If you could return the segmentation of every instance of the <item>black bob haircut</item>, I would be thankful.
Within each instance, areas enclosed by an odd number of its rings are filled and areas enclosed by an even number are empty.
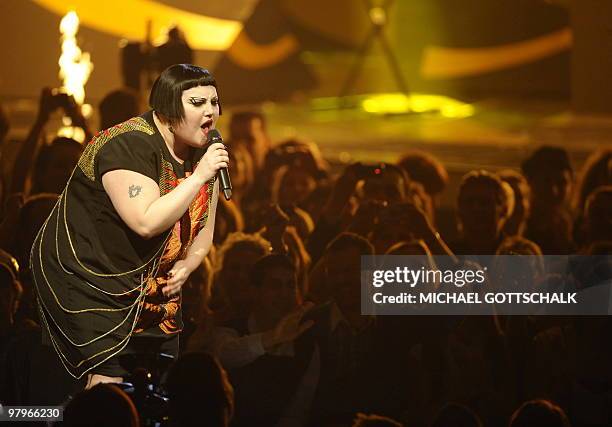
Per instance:
[[[168,118],[172,122],[179,122],[183,120],[184,116],[184,109],[182,103],[182,91],[198,86],[214,86],[217,90],[217,85],[216,81],[210,72],[206,69],[195,65],[187,64],[175,64],[165,69],[153,84],[149,99],[149,104],[152,109]],[[220,102],[219,104],[219,115],[222,111]]]

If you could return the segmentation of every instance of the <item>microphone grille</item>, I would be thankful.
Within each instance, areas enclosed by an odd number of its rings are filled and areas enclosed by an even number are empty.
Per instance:
[[[222,142],[222,138],[220,132],[216,129],[210,129],[208,133],[208,142],[211,143],[218,140]]]

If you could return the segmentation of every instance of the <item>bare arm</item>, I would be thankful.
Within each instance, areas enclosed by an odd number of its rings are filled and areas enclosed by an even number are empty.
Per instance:
[[[216,174],[219,168],[227,166],[228,158],[222,144],[213,144],[202,158],[193,174],[180,183],[177,187],[167,194],[160,197],[158,184],[150,178],[137,172],[121,169],[107,172],[102,177],[102,183],[113,205],[124,222],[135,232],[145,238],[150,238],[159,234],[173,226],[185,212],[204,184]]]
[[[213,245],[213,238],[214,232],[216,211],[219,195],[219,184],[217,179],[214,185],[207,221],[204,227],[199,232],[187,252],[185,259],[177,261],[169,272],[169,277],[166,284],[162,290],[165,295],[173,295],[178,292],[189,276],[202,262],[210,250]]]
[[[227,369],[239,368],[249,364],[265,354],[266,350],[263,346],[262,339],[262,333],[251,334],[240,336],[234,329],[223,327],[214,327],[212,341],[207,349],[211,351]]]
[[[173,226],[182,216],[204,183],[201,179],[194,175],[187,178],[168,194],[160,197],[160,191],[157,183],[150,178],[137,172],[122,169],[107,172],[102,177],[102,183],[121,219],[135,232],[145,238],[150,238],[159,234]]]
[[[42,89],[39,101],[39,109],[36,119],[25,140],[21,146],[14,164],[10,186],[8,194],[24,192],[28,178],[32,171],[33,167],[33,163],[40,148],[40,142],[42,133],[51,113],[57,109],[57,106],[53,105],[51,91],[48,87]]]
[[[208,214],[208,218],[203,229],[202,228],[188,250],[185,260],[191,268],[191,271],[195,270],[202,262],[210,250],[213,244],[213,239],[217,206],[219,197],[219,180],[215,180]]]
[[[297,307],[282,318],[275,327],[267,331],[239,336],[232,328],[219,327],[215,328],[211,348],[212,352],[217,356],[223,365],[229,368],[236,368],[247,365],[279,345],[293,341],[314,325],[313,319],[302,323],[303,316],[313,307],[313,303],[306,303],[301,306]]]

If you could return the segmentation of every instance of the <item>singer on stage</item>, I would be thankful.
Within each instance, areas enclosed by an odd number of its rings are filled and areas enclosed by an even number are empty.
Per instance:
[[[44,340],[54,347],[65,368],[77,379],[88,373],[88,388],[99,382],[120,382],[127,373],[119,363],[119,355],[140,352],[178,354],[178,336],[182,329],[181,308],[181,286],[208,253],[212,245],[219,188],[217,173],[228,166],[229,158],[223,144],[208,140],[221,111],[215,80],[208,70],[192,65],[180,64],[167,68],[154,83],[149,100],[151,111],[99,133],[89,142],[55,207],[36,238],[31,254],[31,267],[38,298]]]

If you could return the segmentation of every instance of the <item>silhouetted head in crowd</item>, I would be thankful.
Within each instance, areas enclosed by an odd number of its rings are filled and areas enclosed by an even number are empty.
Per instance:
[[[4,218],[5,214],[5,193],[7,190],[6,186],[6,182],[3,174],[1,172],[0,174],[0,218]],[[2,164],[2,157],[0,154],[0,164]]]
[[[397,166],[389,164],[380,164],[382,165],[363,166],[363,185],[360,190],[360,195],[362,200],[375,200],[385,202],[389,204],[404,201],[407,195],[408,179],[404,171]]]
[[[251,188],[255,181],[255,168],[254,161],[246,146],[242,144],[233,144],[230,139],[225,145],[229,145],[229,154],[231,167],[229,170],[234,195],[233,199],[238,204]]]
[[[571,425],[565,413],[560,407],[549,401],[545,400],[533,400],[524,403],[512,414],[508,427],[570,427]]]
[[[513,170],[508,169],[499,172],[500,178],[512,188],[514,197],[514,207],[510,216],[504,226],[504,232],[508,235],[521,235],[525,232],[526,225],[530,212],[530,197],[531,199],[529,184],[523,175]]]
[[[100,129],[104,130],[137,116],[141,113],[140,103],[138,93],[132,89],[128,88],[121,88],[108,93],[102,100],[99,105],[100,121]]]
[[[244,144],[254,161],[255,169],[259,170],[263,165],[267,153],[271,146],[271,142],[267,133],[265,117],[262,113],[254,111],[246,111],[242,112],[237,112],[232,115],[229,126],[229,139],[232,144]]]
[[[504,257],[494,257],[493,264],[490,274],[491,278],[497,280],[498,283],[503,283],[505,288],[519,291],[523,289],[527,291],[531,290],[544,276],[545,271],[544,262],[541,249],[536,243],[521,236],[511,236],[504,239],[497,250],[496,255],[509,255],[513,256],[518,255],[523,256],[520,258],[516,258],[521,263],[517,264],[512,262],[514,258]]]
[[[429,231],[422,229],[423,222],[426,218],[426,213],[411,202],[407,201],[392,204],[382,209],[378,217],[378,221],[369,237],[370,242],[374,245],[376,254],[383,254],[393,245],[399,242],[412,240],[423,237]]]
[[[18,308],[21,297],[23,293],[23,288],[19,280],[19,266],[16,259],[0,248],[0,336],[4,336],[8,329],[13,323],[15,314]]]
[[[427,269],[436,269],[436,263],[426,243],[422,240],[413,240],[400,242],[393,245],[387,250],[385,254],[390,255],[396,255],[409,256],[412,257],[406,260],[409,264],[410,268],[417,270],[423,267]],[[390,268],[393,268],[393,261],[392,259]]]
[[[455,403],[450,403],[440,409],[430,427],[482,427],[482,423],[477,415],[469,408],[463,405]]]
[[[405,170],[411,180],[418,182],[423,185],[426,192],[431,196],[441,193],[445,188],[448,182],[448,173],[440,161],[431,155],[427,153],[419,151],[412,151],[404,154],[398,162],[398,165]]]
[[[305,242],[313,231],[315,226],[313,220],[308,212],[294,205],[290,204],[291,205],[279,205],[278,209],[288,217],[287,227],[294,227],[302,241]],[[276,209],[273,204],[272,206],[267,206],[261,209],[253,216],[254,222],[260,229],[266,222],[266,216],[270,216],[270,211]]]
[[[576,208],[578,212],[582,212],[586,201],[589,195],[598,187],[608,185],[612,185],[612,149],[603,149],[595,152],[588,157],[582,169],[576,193],[577,198],[576,203]]]
[[[430,220],[432,224],[435,223],[435,207],[434,198],[426,192],[422,184],[418,182],[414,181],[409,181],[407,187],[407,193],[406,200],[413,204],[424,212]]]
[[[53,140],[50,144],[42,147],[35,161],[34,166],[30,194],[47,193],[53,193],[60,194],[66,185],[82,153],[83,148],[81,144],[71,138],[59,137]]]
[[[215,231],[213,240],[216,245],[219,245],[223,243],[229,234],[243,231],[245,226],[244,222],[244,218],[238,206],[232,201],[226,201],[223,198],[218,201],[215,219]]]
[[[9,122],[8,117],[3,106],[0,103],[0,143],[2,143],[7,135],[9,131],[10,127],[10,123]]]
[[[27,198],[20,210],[19,215],[17,228],[20,230],[19,237],[16,241],[15,253],[21,265],[29,265],[30,250],[38,232],[51,212],[58,199],[58,195],[51,193],[40,193]]]
[[[497,250],[496,255],[530,255],[541,256],[542,254],[541,248],[534,242],[530,240],[520,236],[509,236],[503,240]]]
[[[174,25],[167,31],[167,41],[156,48],[155,57],[157,64],[157,69],[162,72],[169,67],[178,64],[190,64],[194,63],[193,56],[193,52],[188,43],[182,30],[178,26]]]
[[[216,286],[231,310],[235,311],[238,315],[247,317],[251,310],[252,298],[252,292],[251,279],[249,275],[252,267],[259,258],[270,253],[271,247],[270,242],[257,234],[234,233],[229,235],[218,251],[216,265],[217,270],[215,287]]]
[[[373,414],[367,415],[359,412],[353,422],[352,427],[402,427],[404,425],[390,418]]]
[[[315,222],[318,220],[331,192],[331,187],[327,181],[323,183],[319,183],[317,187],[302,204],[301,206],[311,217]]]
[[[10,124],[6,113],[4,108],[0,103],[0,147],[2,147],[4,143],[10,129]],[[5,179],[3,171],[0,171],[0,218],[4,218],[4,212],[5,192],[7,191]],[[0,165],[4,165],[4,160],[2,154],[2,150],[0,150]]]
[[[612,185],[607,185],[596,189],[590,194],[586,201],[584,216],[584,226],[586,230],[588,243],[599,241],[612,241]]]
[[[183,318],[197,323],[202,317],[210,314],[208,308],[211,298],[213,279],[214,274],[212,264],[207,256],[203,261],[191,274],[185,283],[182,287],[182,302]]]
[[[29,272],[29,259],[32,246],[38,232],[51,212],[58,199],[58,194],[41,193],[28,197],[25,201],[19,212],[16,228],[19,230],[18,237],[15,241],[13,251],[21,267],[21,279],[24,286],[24,291],[17,316],[20,320],[27,319],[38,321],[37,305],[34,289]]]
[[[225,371],[214,357],[206,353],[188,353],[181,356],[170,368],[165,385],[169,395],[169,416],[172,427],[194,427],[198,426],[217,427],[224,427],[228,426],[233,414],[234,404],[234,393]]]
[[[172,41],[179,41],[183,42],[185,41],[185,37],[183,32],[182,31],[178,26],[175,25],[170,28],[169,29],[167,35],[169,40]]]
[[[302,209],[295,206],[290,206],[282,205],[281,208],[289,217],[289,226],[294,226],[303,242],[306,242],[311,234],[314,230],[315,226],[312,218],[308,212]]]
[[[561,148],[548,146],[543,146],[536,150],[532,155],[522,162],[521,168],[524,175],[527,179],[531,188],[531,192],[532,206],[548,210],[565,205],[572,189],[573,178],[573,171],[567,151]]]
[[[57,425],[73,427],[106,427],[110,426],[123,427],[139,427],[139,417],[136,409],[133,403],[127,394],[114,385],[102,383],[87,390],[82,391],[75,396],[66,406],[63,413],[63,423]]]
[[[279,254],[272,254],[263,257],[256,262],[251,270],[251,281],[254,292],[254,312],[258,312],[260,318],[264,316],[269,325],[258,325],[261,327],[273,327],[281,319],[298,305],[299,301],[297,282],[297,275],[295,267],[287,256]]]
[[[360,313],[361,301],[360,297],[361,293],[361,255],[374,255],[374,248],[365,238],[353,233],[343,232],[336,237],[327,247],[324,254],[324,264],[326,285],[330,287],[330,294],[335,302],[345,314],[351,314],[356,315]]]
[[[427,245],[424,241],[419,239],[420,240],[402,241],[397,243],[391,246],[385,253],[391,255],[421,255],[430,256],[432,255]]]
[[[383,216],[375,226],[369,237],[369,239],[375,249],[375,254],[381,254],[386,252],[390,247],[399,242],[412,240],[415,237],[409,228],[399,226],[398,224],[385,216]]]
[[[485,251],[481,254],[493,254],[499,243],[504,225],[509,215],[513,201],[513,195],[509,186],[503,183],[496,174],[482,170],[470,172],[463,177],[459,190],[458,201],[458,217],[465,240],[471,249]]]
[[[312,192],[316,189],[317,183],[316,179],[304,168],[293,168],[285,165],[280,167],[275,173],[272,184],[271,202],[283,205],[300,205],[305,202]]]
[[[328,164],[323,158],[317,145],[313,142],[305,139],[297,138],[292,138],[281,142],[268,152],[266,159],[266,166],[273,168],[283,165],[289,166],[291,168],[299,168],[304,170],[310,174],[314,179],[318,180],[327,177]]]

